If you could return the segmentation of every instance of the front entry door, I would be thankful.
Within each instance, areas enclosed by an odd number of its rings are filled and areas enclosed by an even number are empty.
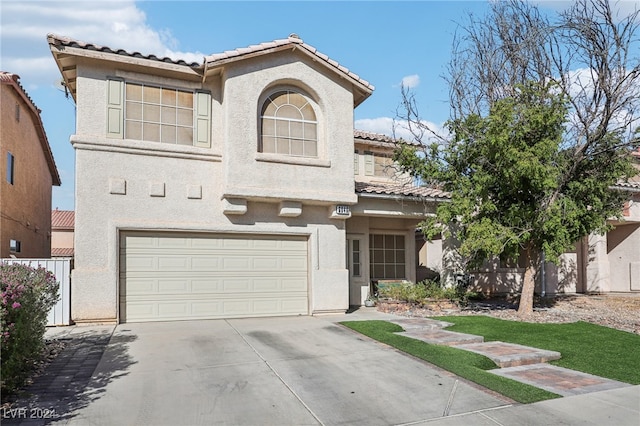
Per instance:
[[[346,262],[349,273],[350,305],[357,306],[361,306],[368,294],[368,284],[365,280],[364,265],[364,247],[363,243],[364,237],[360,236],[347,235]]]

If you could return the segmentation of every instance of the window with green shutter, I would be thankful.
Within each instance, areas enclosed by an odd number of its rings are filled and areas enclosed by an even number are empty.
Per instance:
[[[210,147],[211,95],[203,91],[193,91],[157,86],[143,83],[125,82],[121,80],[112,79],[108,81],[107,112],[107,137],[159,142],[163,143],[204,147]]]

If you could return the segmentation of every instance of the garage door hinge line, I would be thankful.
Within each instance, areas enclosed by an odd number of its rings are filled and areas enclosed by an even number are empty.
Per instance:
[[[242,334],[227,320],[224,320],[240,337],[268,367],[273,373],[282,383],[306,409],[320,425],[324,426],[324,423],[320,419],[292,388],[288,385],[285,381],[278,373],[270,364]]]

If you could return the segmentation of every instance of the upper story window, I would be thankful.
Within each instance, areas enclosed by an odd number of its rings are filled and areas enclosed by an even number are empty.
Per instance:
[[[10,252],[15,253],[20,253],[21,251],[21,243],[20,241],[11,239],[9,245],[10,245],[9,250]]]
[[[364,151],[364,176],[373,176],[387,178],[393,178],[395,175],[395,169],[391,154],[383,153],[380,152]]]
[[[15,158],[10,151],[7,154],[7,159],[6,178],[8,183],[12,185],[14,184],[15,162]]]
[[[113,138],[119,138],[204,147],[210,147],[211,95],[206,92],[179,89],[135,82],[125,82],[121,80],[111,79],[107,81],[107,136]]]
[[[192,145],[194,130],[194,113],[193,92],[179,90],[132,83],[125,83],[125,138],[186,145]]]
[[[298,92],[283,90],[270,95],[266,100],[261,110],[261,137],[260,152],[274,153],[292,156],[307,157],[318,157],[317,119],[313,107],[307,97]]]

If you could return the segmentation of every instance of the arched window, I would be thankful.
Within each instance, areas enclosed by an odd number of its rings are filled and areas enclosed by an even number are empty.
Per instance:
[[[293,156],[308,157],[317,157],[318,153],[317,138],[317,122],[314,110],[307,97],[297,92],[286,90],[273,93],[267,98],[262,108],[261,115],[261,151],[267,153],[274,153]]]

